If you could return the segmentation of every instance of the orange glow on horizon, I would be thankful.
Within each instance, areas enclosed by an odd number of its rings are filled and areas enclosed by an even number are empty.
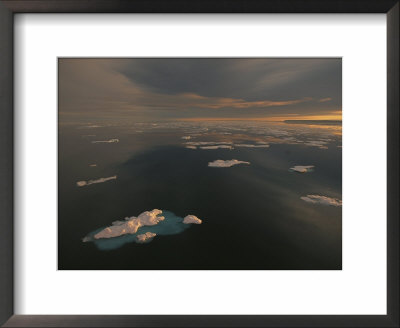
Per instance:
[[[207,117],[187,118],[177,119],[180,121],[203,122],[201,121],[263,121],[278,122],[282,122],[286,120],[337,120],[342,121],[342,116],[341,111],[336,111],[329,114],[323,115],[310,115],[300,116],[294,115],[282,116],[260,117],[248,117],[240,118],[236,117],[234,118],[226,117],[228,118],[220,117]]]

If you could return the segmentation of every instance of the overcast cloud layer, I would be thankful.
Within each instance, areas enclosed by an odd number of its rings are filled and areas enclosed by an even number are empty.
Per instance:
[[[283,116],[292,117],[307,115],[320,115],[341,114],[341,59],[215,59],[59,59],[59,109],[61,117],[107,117],[122,118],[131,117],[135,119],[150,120],[197,118],[253,118]]]

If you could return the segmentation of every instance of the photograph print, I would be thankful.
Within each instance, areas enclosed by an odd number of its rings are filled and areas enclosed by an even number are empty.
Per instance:
[[[58,270],[342,270],[342,58],[58,58]]]

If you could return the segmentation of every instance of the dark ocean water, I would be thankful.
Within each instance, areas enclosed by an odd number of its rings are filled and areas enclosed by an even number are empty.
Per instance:
[[[289,137],[303,138],[303,142],[293,144],[287,141],[286,126],[265,130],[264,126],[211,128],[198,127],[190,141],[213,140],[234,138],[249,143],[261,137],[270,142],[270,148],[244,148],[208,150],[184,148],[182,138],[194,128],[186,125],[157,128],[141,127],[141,130],[118,126],[91,128],[62,125],[59,130],[59,168],[58,269],[140,269],[192,269],[297,270],[310,269],[314,270],[341,269],[342,257],[342,208],[308,203],[299,198],[311,193],[341,199],[342,169],[341,137],[324,130],[297,130],[290,125]],[[192,225],[180,234],[155,237],[153,241],[145,244],[128,243],[115,250],[100,250],[91,242],[83,243],[82,239],[90,232],[109,225],[114,221],[153,209],[168,210],[181,217],[192,214],[203,220],[202,225]],[[251,162],[251,165],[238,165],[228,168],[210,168],[208,163],[218,159],[226,160],[235,159]],[[116,175],[118,179],[77,188],[76,181],[107,177]],[[307,173],[288,172],[293,165],[315,165],[314,171]],[[313,147],[303,143],[310,138],[328,140],[325,148]],[[107,140],[118,137],[119,143],[92,143],[91,140]],[[272,142],[279,138],[284,141]],[[94,162],[98,166],[90,167]]]

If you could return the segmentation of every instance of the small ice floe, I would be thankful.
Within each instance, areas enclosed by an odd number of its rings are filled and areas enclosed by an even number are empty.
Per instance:
[[[118,143],[119,141],[119,139],[115,138],[108,140],[92,141],[92,143]]]
[[[207,150],[226,149],[230,149],[230,150],[234,149],[233,144],[232,142],[226,142],[220,141],[222,142],[206,141],[199,141],[197,142],[188,142],[184,143],[185,147],[189,149],[198,149]]]
[[[93,125],[89,125],[77,127],[81,129],[82,128],[99,128],[103,126],[99,125],[91,124]]]
[[[321,149],[327,149],[329,148],[325,145],[329,142],[322,140],[314,140],[310,141],[307,141],[303,144],[307,146],[317,147]]]
[[[202,222],[202,220],[201,220],[197,217],[193,215],[188,215],[184,218],[183,223],[186,224],[201,224]]]
[[[235,149],[231,146],[229,145],[214,145],[210,146],[201,146],[200,149],[207,150],[224,149],[231,149],[229,150]]]
[[[276,129],[270,129],[269,132],[272,135],[278,137],[290,136],[291,135],[289,131]]]
[[[303,173],[312,172],[315,166],[313,165],[306,166],[302,166],[298,165],[299,166],[295,166],[289,169],[289,171]]]
[[[269,144],[236,144],[233,146],[238,147],[255,148],[269,148]]]
[[[231,160],[216,160],[212,162],[209,162],[208,165],[209,167],[213,167],[224,168],[231,167],[235,165],[242,164],[250,164],[250,162],[235,160],[237,159],[233,159]]]
[[[79,181],[75,184],[80,187],[87,186],[93,184],[102,183],[111,180],[117,179],[117,175],[116,175],[109,177],[105,178],[101,178],[93,180],[83,181]]]
[[[280,141],[285,144],[289,144],[293,145],[294,144],[298,144],[303,143],[302,141],[294,137],[283,137],[285,138],[281,138]]]
[[[190,140],[191,138],[191,136],[182,136],[181,138],[185,140]]]
[[[337,207],[342,206],[342,200],[325,196],[317,195],[306,195],[308,196],[299,197],[304,201],[305,201],[309,203],[325,205],[336,206]]]
[[[90,167],[96,167],[98,165],[96,164],[89,164]]]
[[[200,146],[220,145],[231,145],[234,143],[230,142],[226,142],[220,141],[222,142],[206,141],[197,141],[195,142],[188,142],[184,143],[187,145]]]
[[[148,232],[146,232],[146,233],[138,235],[136,237],[139,243],[141,243],[150,242],[156,235],[156,233]]]

